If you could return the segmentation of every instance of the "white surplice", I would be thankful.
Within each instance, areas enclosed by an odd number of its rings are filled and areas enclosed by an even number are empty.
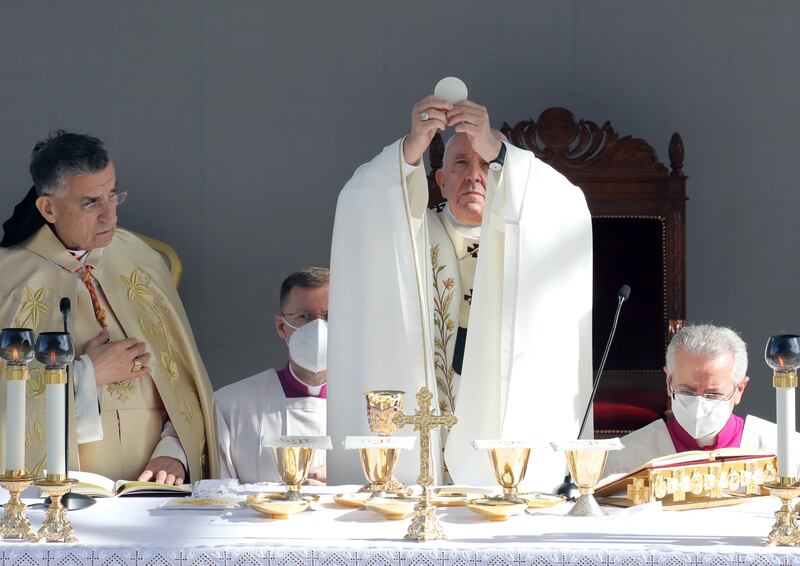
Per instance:
[[[640,467],[654,458],[671,455],[677,453],[664,420],[660,419],[621,438],[625,449],[609,452],[603,476],[620,473],[628,473]],[[776,454],[777,448],[777,428],[775,424],[751,415],[747,415],[745,421],[740,447],[755,451]],[[800,448],[800,434],[794,433],[794,444]],[[800,472],[797,461],[793,467]]]
[[[471,441],[478,438],[575,437],[591,388],[592,245],[590,216],[582,192],[529,152],[508,144],[503,172],[489,174],[462,372],[457,390],[455,413],[459,421],[448,436],[445,458],[454,482],[484,485],[495,483],[488,457],[472,449]],[[328,372],[336,386],[329,391],[329,432],[336,447],[344,436],[369,434],[362,391],[370,389],[399,389],[407,392],[405,412],[416,411],[415,393],[424,384],[437,396],[434,362],[435,337],[434,288],[431,251],[445,230],[428,208],[428,188],[423,166],[405,174],[401,139],[357,171],[338,196],[331,257]],[[534,453],[528,469],[528,487],[549,490],[562,481],[565,468],[563,456],[543,451]],[[332,483],[356,483],[363,480],[357,456],[336,449],[328,457],[328,476]],[[418,472],[417,458],[403,454],[397,474],[402,481],[413,482]],[[435,478],[442,478],[437,434],[432,447]],[[396,434],[415,434],[409,428]]]
[[[277,373],[274,369],[270,369],[222,388],[215,393],[216,398],[221,478],[238,478],[241,483],[276,482],[280,481],[271,448],[261,446],[261,439],[285,435],[300,436],[326,435],[326,399],[311,396],[291,398],[286,397]],[[311,464],[312,468],[325,463],[325,451],[316,450]]]

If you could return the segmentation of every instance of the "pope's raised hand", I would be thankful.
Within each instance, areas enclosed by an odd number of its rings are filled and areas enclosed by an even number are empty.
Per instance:
[[[453,109],[447,113],[447,125],[453,127],[455,132],[466,134],[469,138],[473,148],[485,161],[490,162],[496,158],[500,152],[502,143],[491,128],[488,112],[486,108],[469,100],[464,100],[453,105]]]
[[[443,99],[432,96],[427,96],[414,105],[411,112],[411,128],[403,143],[404,160],[408,163],[413,165],[419,162],[434,136],[438,130],[444,131],[447,126],[447,112],[453,109],[453,105]]]

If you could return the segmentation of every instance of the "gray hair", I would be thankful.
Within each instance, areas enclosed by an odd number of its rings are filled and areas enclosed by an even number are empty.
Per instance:
[[[678,331],[670,342],[666,355],[666,365],[668,377],[672,377],[675,371],[675,361],[677,349],[681,349],[688,353],[708,358],[715,358],[728,353],[733,354],[733,365],[731,377],[736,386],[740,384],[746,375],[748,363],[746,344],[734,330],[726,327],[720,327],[708,324],[686,326]]]

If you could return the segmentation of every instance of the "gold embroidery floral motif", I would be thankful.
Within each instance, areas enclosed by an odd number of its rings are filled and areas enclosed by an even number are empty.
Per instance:
[[[194,417],[200,414],[199,405],[194,399],[186,399],[178,390],[177,386],[180,376],[180,370],[172,348],[172,344],[162,312],[167,310],[167,306],[151,291],[149,279],[144,271],[138,268],[133,270],[128,277],[121,275],[121,279],[127,289],[127,299],[137,302],[145,309],[152,314],[156,323],[155,325],[149,325],[142,319],[138,320],[142,330],[156,341],[161,342],[163,349],[160,354],[160,360],[169,378],[172,390],[179,412],[191,423]]]
[[[42,287],[35,291],[26,285],[25,290],[24,297],[21,302],[21,307],[18,316],[14,322],[14,326],[19,327],[27,327],[29,323],[31,328],[35,329],[38,323],[39,316],[50,312],[50,308],[44,304],[45,289]]]
[[[35,421],[33,426],[34,432],[36,436],[39,441],[43,441],[45,436],[43,428],[40,422],[39,421]]]
[[[440,410],[454,412],[455,408],[454,387],[454,372],[447,351],[449,343],[454,339],[456,323],[452,319],[449,312],[455,293],[455,282],[454,277],[440,278],[441,273],[446,267],[439,263],[439,244],[431,247],[431,258],[433,271],[434,303],[434,323],[435,327],[434,344],[434,363],[437,386],[442,395],[440,395]]]
[[[37,368],[30,370],[29,377],[26,383],[26,396],[32,398],[41,397],[45,397],[46,388],[43,382],[43,372],[42,368]]]
[[[106,390],[110,396],[114,397],[122,403],[126,403],[136,389],[136,385],[134,380],[119,382],[106,385]]]

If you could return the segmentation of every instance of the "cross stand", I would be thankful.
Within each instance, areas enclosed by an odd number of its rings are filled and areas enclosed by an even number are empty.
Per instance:
[[[420,473],[417,478],[417,483],[422,487],[422,495],[419,502],[415,506],[414,516],[405,538],[420,541],[445,539],[446,536],[436,514],[436,508],[431,502],[429,488],[432,484],[430,453],[430,433],[440,426],[445,426],[448,430],[458,422],[455,415],[449,412],[439,415],[434,414],[431,410],[431,403],[433,396],[426,387],[422,387],[416,395],[419,407],[414,415],[399,413],[392,419],[399,428],[412,424],[414,430],[419,432],[420,438]]]

